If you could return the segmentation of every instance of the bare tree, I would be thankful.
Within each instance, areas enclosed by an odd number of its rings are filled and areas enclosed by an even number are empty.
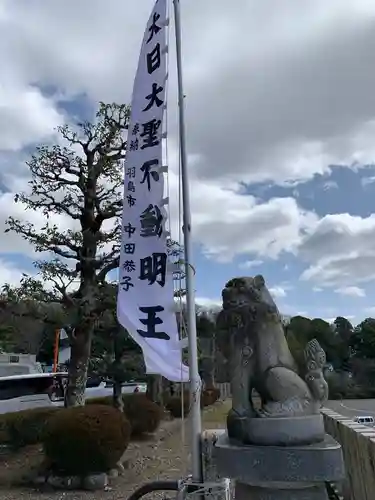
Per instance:
[[[27,164],[31,172],[30,191],[16,195],[16,202],[22,203],[27,210],[42,212],[46,221],[42,228],[37,228],[33,224],[9,217],[6,231],[15,231],[34,246],[35,250],[44,254],[42,259],[35,262],[37,277],[24,275],[19,288],[15,289],[6,286],[5,290],[13,299],[22,300],[26,298],[37,303],[60,303],[69,314],[71,327],[69,331],[71,346],[71,360],[69,370],[69,379],[66,397],[66,406],[84,405],[84,396],[93,330],[96,322],[106,307],[106,276],[118,267],[121,229],[123,168],[126,148],[124,130],[128,128],[130,109],[127,105],[107,104],[101,103],[94,122],[78,123],[74,128],[66,125],[57,129],[66,145],[40,146]],[[68,229],[61,229],[56,222],[56,216],[68,217]]]

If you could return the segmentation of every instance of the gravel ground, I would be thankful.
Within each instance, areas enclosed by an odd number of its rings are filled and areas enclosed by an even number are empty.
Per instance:
[[[81,491],[51,492],[44,492],[34,491],[30,488],[26,489],[12,488],[13,489],[0,488],[0,499],[5,500],[119,500],[124,500],[140,485],[151,480],[166,479],[178,479],[186,476],[189,470],[189,420],[187,419],[183,426],[180,420],[164,421],[155,436],[149,441],[131,443],[127,451],[128,467],[122,476],[112,480],[108,491],[86,492]],[[229,406],[225,403],[217,403],[212,407],[204,411],[203,422],[204,428],[218,428],[225,426],[225,416]],[[6,464],[0,461],[0,478]],[[156,498],[156,494],[147,497]]]

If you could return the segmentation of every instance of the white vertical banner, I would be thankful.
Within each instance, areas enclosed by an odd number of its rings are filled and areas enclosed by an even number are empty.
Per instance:
[[[71,354],[71,348],[68,341],[66,344],[68,345],[64,346],[61,345],[61,341],[65,340],[69,338],[64,328],[60,329],[59,339],[58,354],[58,364],[66,363],[66,362],[70,360]]]
[[[147,373],[159,374],[171,381],[189,381],[189,368],[183,364],[175,311],[173,277],[168,271],[166,220],[167,214],[165,207],[168,200],[164,199],[164,171],[162,157],[163,120],[166,106],[167,56],[167,0],[157,0],[146,27],[141,49],[137,72],[134,83],[127,143],[127,154],[125,162],[124,199],[117,307],[118,322],[125,328],[142,349]]]

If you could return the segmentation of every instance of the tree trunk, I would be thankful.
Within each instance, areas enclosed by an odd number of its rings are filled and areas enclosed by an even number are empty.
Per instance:
[[[164,400],[163,396],[166,395],[171,396],[171,390],[173,393],[173,389],[171,389],[172,383],[163,377],[161,377],[161,391],[163,402]]]
[[[159,375],[150,375],[148,376],[147,385],[147,392],[146,394],[149,399],[158,404],[162,406],[163,405],[162,382],[162,377]]]
[[[83,323],[83,325],[77,327],[71,337],[71,356],[68,371],[68,382],[65,397],[65,407],[83,406],[85,403],[85,393],[87,378],[88,367],[91,349],[91,344],[94,322],[88,321]]]
[[[201,361],[200,365],[200,373],[203,383],[204,389],[210,389],[214,388],[214,384],[213,371],[214,367],[213,360],[209,357],[202,357],[200,361]]]
[[[91,352],[91,345],[96,316],[96,310],[98,306],[98,291],[99,291],[94,262],[97,254],[97,244],[100,227],[97,223],[95,215],[95,205],[97,198],[97,183],[100,172],[94,164],[94,154],[87,156],[87,174],[85,182],[84,202],[81,212],[80,220],[82,235],[82,240],[79,252],[80,261],[77,268],[80,272],[80,288],[75,294],[80,300],[76,314],[75,329],[71,336],[71,357],[68,374],[68,385],[65,400],[65,407],[85,405],[85,393],[89,360]]]
[[[122,386],[121,382],[116,381],[114,382],[113,391],[113,406],[122,412],[123,412],[123,407],[122,390]]]
[[[114,371],[115,377],[114,375],[113,396],[113,406],[122,412],[124,406],[122,396],[122,381],[119,377],[119,368],[121,365],[123,355],[123,351],[121,345],[120,339],[118,334],[115,334],[113,346],[114,346],[114,360],[116,369]]]

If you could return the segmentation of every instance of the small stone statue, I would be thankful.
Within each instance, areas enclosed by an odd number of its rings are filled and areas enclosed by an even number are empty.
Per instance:
[[[289,349],[285,336],[281,318],[278,309],[267,288],[263,277],[259,275],[254,277],[234,278],[228,282],[222,292],[223,308],[217,319],[219,329],[226,332],[225,337],[230,367],[231,379],[232,407],[227,418],[228,433],[230,437],[242,438],[245,432],[244,428],[252,419],[304,417],[317,415],[320,420],[320,409],[328,397],[328,387],[323,375],[323,368],[326,361],[325,353],[316,340],[310,341],[305,350],[306,374],[304,378],[299,375],[295,361]],[[261,408],[255,408],[252,398],[252,392],[255,388],[261,399]]]

